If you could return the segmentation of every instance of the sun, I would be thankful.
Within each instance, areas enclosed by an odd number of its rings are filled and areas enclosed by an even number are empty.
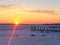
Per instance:
[[[15,22],[16,25],[20,23],[16,22]]]
[[[19,20],[16,19],[15,22],[16,25],[19,24]]]

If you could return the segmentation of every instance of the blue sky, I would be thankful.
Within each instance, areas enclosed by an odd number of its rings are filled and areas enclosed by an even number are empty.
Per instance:
[[[57,8],[55,7],[59,8],[60,6],[60,0],[0,0],[0,5],[4,4],[2,5],[9,4],[16,4],[25,5],[25,7],[34,8],[34,7],[39,8],[45,9],[44,8],[46,9]]]
[[[35,8],[45,10],[55,11],[55,12],[60,14],[60,0],[0,0],[0,5],[18,5],[23,8]]]

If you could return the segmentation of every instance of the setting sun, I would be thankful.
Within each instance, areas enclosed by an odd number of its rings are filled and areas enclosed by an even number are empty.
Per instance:
[[[16,22],[15,22],[16,25],[20,23]]]
[[[14,21],[16,25],[19,24],[19,20],[18,19],[14,19],[16,20]]]

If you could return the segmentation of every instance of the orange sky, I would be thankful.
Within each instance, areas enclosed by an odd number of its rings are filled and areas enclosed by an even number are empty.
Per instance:
[[[53,10],[54,11],[50,10],[39,9],[31,8],[22,8],[15,6],[10,6],[12,7],[8,6],[0,6],[0,23],[16,23],[17,22],[21,24],[35,24],[48,23],[60,23],[60,13],[57,13]]]

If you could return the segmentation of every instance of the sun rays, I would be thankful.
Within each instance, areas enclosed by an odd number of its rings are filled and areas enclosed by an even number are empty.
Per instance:
[[[10,45],[12,40],[17,27],[19,23],[18,22],[17,20],[15,23],[15,25],[9,38],[8,43],[7,45]]]

